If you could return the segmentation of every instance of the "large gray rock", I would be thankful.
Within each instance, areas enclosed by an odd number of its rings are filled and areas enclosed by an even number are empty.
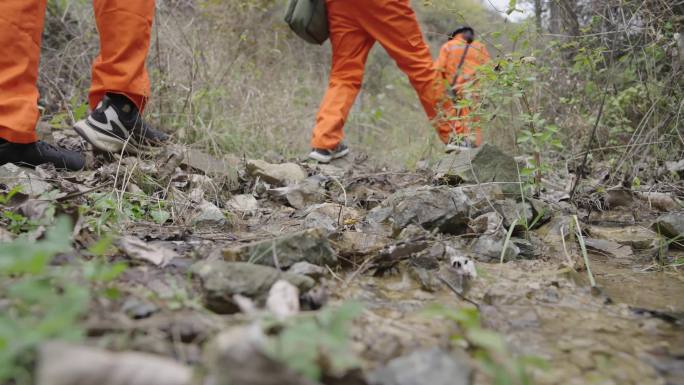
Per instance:
[[[492,182],[499,183],[504,193],[512,195],[520,195],[519,176],[515,159],[491,144],[485,144],[479,148],[466,150],[459,153],[447,155],[438,162],[433,169],[436,177],[452,184],[488,183]]]
[[[298,287],[303,292],[307,291],[313,287],[315,283],[313,279],[305,276],[279,272],[274,268],[242,262],[227,262],[219,260],[207,262],[199,262],[192,267],[193,273],[200,277],[206,306],[211,310],[220,314],[230,314],[240,311],[234,300],[235,295],[245,296],[263,304],[272,285],[279,279],[283,279]]]
[[[329,242],[325,229],[314,228],[299,232],[285,235],[281,237],[266,240],[224,250],[223,255],[226,260],[235,261],[247,261],[257,264],[271,266],[278,266],[285,269],[298,262],[303,261],[322,266],[328,265],[333,266],[337,265],[338,259]]]
[[[222,211],[214,204],[208,201],[204,200],[197,207],[197,213],[192,220],[192,224],[196,226],[222,226],[227,223],[226,219]]]
[[[674,238],[681,237],[678,240],[684,243],[684,212],[673,212],[660,216],[657,220],[655,224],[656,231],[657,231],[661,234],[670,238]]]
[[[508,261],[508,260],[516,258],[520,253],[520,249],[514,242],[510,241],[506,244],[506,234],[502,232],[494,235],[484,235],[474,241],[471,247],[472,251],[476,255],[477,259],[483,262],[492,262],[499,261],[505,245],[506,246],[506,250],[504,258]]]
[[[307,177],[307,174],[302,167],[294,163],[272,164],[266,162],[262,160],[249,160],[246,166],[248,174],[254,177],[259,177],[267,183],[277,186],[285,186],[303,180]]]
[[[368,375],[368,383],[373,385],[470,385],[471,368],[468,364],[468,358],[463,354],[456,355],[439,348],[433,348],[428,350],[420,350],[392,360],[384,367],[376,370]]]
[[[412,224],[428,229],[438,229],[443,233],[458,234],[467,230],[467,224],[469,220],[470,208],[468,196],[461,190],[445,186],[433,187],[426,186],[418,188],[410,188],[398,191],[387,199],[379,206],[372,210],[366,220],[372,222],[379,222],[391,221],[395,234]]]

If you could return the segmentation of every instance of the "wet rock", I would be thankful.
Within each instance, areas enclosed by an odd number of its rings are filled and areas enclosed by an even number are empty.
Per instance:
[[[302,167],[294,163],[272,164],[266,162],[262,160],[249,160],[246,167],[248,174],[253,177],[259,177],[267,183],[277,186],[283,187],[293,183],[298,182],[307,178],[307,174]]]
[[[259,206],[258,202],[254,196],[250,194],[244,194],[242,195],[236,195],[231,198],[227,203],[227,207],[232,211],[240,213],[254,213],[258,210]]]
[[[0,166],[0,185],[5,185],[10,190],[11,190],[18,186],[21,186],[21,192],[33,197],[41,195],[53,189],[53,186],[45,181],[33,170],[26,168],[17,166],[11,163],[7,163],[7,164]]]
[[[314,385],[318,383],[309,380],[292,371],[283,364],[270,358],[265,352],[267,339],[256,323],[250,326],[230,329],[219,334],[207,347],[204,361],[209,370],[209,375],[205,384],[212,385]]]
[[[493,262],[500,261],[501,255],[504,249],[504,245],[506,244],[506,234],[499,232],[498,234],[482,236],[473,242],[472,246],[472,251],[476,256],[477,259],[483,262]],[[519,256],[520,250],[514,243],[509,241],[506,247],[505,260],[510,260]]]
[[[417,225],[429,230],[438,229],[443,233],[458,234],[467,231],[467,225],[470,211],[468,198],[462,190],[444,186],[430,187],[410,188],[399,191],[391,196],[378,207],[371,211],[366,220],[380,222],[391,221],[395,235],[411,224]]]
[[[224,250],[223,254],[226,259],[232,261],[249,261],[253,263],[281,268],[286,269],[298,262],[303,261],[322,266],[335,266],[338,262],[337,258],[323,229],[317,228],[286,235],[276,238],[257,242]]]
[[[433,169],[436,177],[451,184],[461,184],[488,183],[492,182],[499,183],[504,193],[511,195],[520,195],[519,177],[514,158],[491,144],[485,144],[481,147],[446,156],[439,161]]]
[[[311,278],[305,276],[279,272],[275,269],[270,267],[241,262],[209,261],[211,262],[200,262],[192,267],[192,271],[201,278],[205,304],[211,310],[220,314],[229,314],[237,312],[239,309],[233,297],[239,295],[253,299],[259,304],[263,304],[270,289],[277,280],[283,279],[294,285],[302,291],[306,291],[312,288],[315,283]]]
[[[288,271],[288,273],[307,276],[317,280],[321,278],[327,274],[327,269],[321,266],[315,265],[304,261],[293,264]]]
[[[659,233],[672,239],[676,238],[680,241],[684,242],[684,212],[674,212],[672,213],[664,214],[657,219],[654,227]]]
[[[344,256],[363,255],[368,255],[376,253],[383,249],[389,242],[389,239],[377,235],[364,232],[347,231],[341,233],[334,237],[334,244],[339,253]]]
[[[466,356],[461,353],[457,354],[438,348],[434,348],[426,350],[420,350],[392,360],[384,367],[376,370],[368,375],[368,384],[377,385],[421,385],[425,384],[436,385],[469,385],[471,370]]]
[[[40,346],[35,380],[37,385],[136,385],[190,385],[192,378],[192,368],[168,359],[153,355],[133,352],[114,353],[94,348],[74,345],[58,342],[51,342]]]
[[[634,257],[633,252],[631,247],[627,245],[623,245],[617,242],[601,239],[585,238],[585,244],[588,251],[594,252],[608,257],[626,260],[630,260]]]
[[[504,219],[499,213],[495,212],[491,212],[479,216],[469,221],[468,226],[472,232],[476,234],[493,233],[497,231],[503,224]]]
[[[222,211],[214,204],[210,202],[205,200],[200,203],[197,208],[197,212],[196,216],[192,220],[193,225],[198,226],[221,226],[226,225],[227,221]]]

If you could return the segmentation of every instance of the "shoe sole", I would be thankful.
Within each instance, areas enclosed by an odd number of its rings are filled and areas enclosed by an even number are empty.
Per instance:
[[[329,163],[333,160],[339,159],[344,157],[348,155],[350,152],[349,148],[334,154],[330,156],[325,156],[320,154],[316,152],[313,152],[308,155],[309,158],[317,161],[320,163],[325,163],[325,164]]]
[[[129,153],[137,155],[138,151],[134,144],[103,133],[93,128],[84,120],[80,120],[74,124],[73,128],[78,134],[94,147],[102,151],[110,153],[121,153],[124,149]]]

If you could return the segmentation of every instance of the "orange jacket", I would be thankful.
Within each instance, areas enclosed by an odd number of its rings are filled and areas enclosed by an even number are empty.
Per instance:
[[[443,78],[451,84],[453,81],[459,64],[464,54],[467,43],[462,37],[458,36],[443,45],[435,66]],[[485,46],[477,41],[471,43],[460,70],[458,78],[453,87],[457,90],[462,90],[465,84],[474,80],[477,68],[490,61],[490,56]]]

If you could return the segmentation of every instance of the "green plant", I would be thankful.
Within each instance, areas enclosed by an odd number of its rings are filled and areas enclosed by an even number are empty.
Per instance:
[[[110,282],[120,274],[125,268],[118,264],[111,266],[93,260],[83,265],[55,266],[50,263],[56,254],[68,252],[71,248],[71,239],[72,227],[68,218],[59,218],[47,232],[45,238],[37,242],[31,241],[21,238],[9,243],[0,244],[0,324],[0,383],[10,382],[18,385],[31,384],[31,375],[28,369],[33,361],[36,347],[45,341],[54,339],[77,341],[83,337],[83,330],[77,323],[85,313],[90,299],[90,288],[87,282],[97,283]],[[90,250],[101,255],[108,249],[111,242],[103,241]]]
[[[454,345],[466,348],[472,355],[478,364],[480,370],[496,385],[532,385],[533,381],[530,371],[533,368],[546,368],[547,364],[544,360],[533,356],[516,356],[510,352],[502,336],[495,332],[485,329],[481,325],[479,311],[475,308],[453,309],[436,303],[422,311],[426,316],[443,318],[454,322],[460,331],[450,338]]]
[[[351,321],[361,314],[362,308],[360,304],[351,302],[342,305],[338,308],[327,308],[314,315],[307,315],[290,319],[286,322],[282,331],[273,338],[268,348],[269,353],[275,358],[306,377],[316,381],[325,373],[342,373],[358,366],[358,361],[350,349],[349,342],[349,329]]]

